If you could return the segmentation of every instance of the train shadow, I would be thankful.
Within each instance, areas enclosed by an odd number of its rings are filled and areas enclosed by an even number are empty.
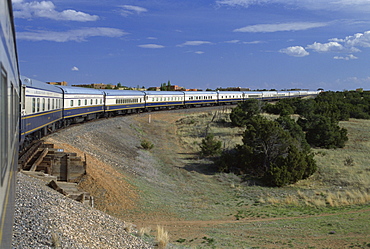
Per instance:
[[[218,168],[214,164],[211,158],[204,158],[200,157],[199,153],[178,153],[185,163],[185,166],[181,167],[178,167],[186,170],[190,172],[195,172],[206,175],[214,175],[218,172]]]

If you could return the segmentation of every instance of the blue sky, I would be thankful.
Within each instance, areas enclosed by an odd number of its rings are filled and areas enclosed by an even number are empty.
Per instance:
[[[70,84],[87,83],[120,83],[127,86],[157,86],[170,80],[172,84],[188,88],[213,89],[220,87],[238,86],[256,89],[281,89],[298,88],[334,90],[354,89],[359,88],[370,89],[370,0],[195,0],[191,1],[167,0],[107,0],[103,1],[85,0],[50,0],[43,1],[13,0],[19,59],[21,74],[43,81],[66,81]]]

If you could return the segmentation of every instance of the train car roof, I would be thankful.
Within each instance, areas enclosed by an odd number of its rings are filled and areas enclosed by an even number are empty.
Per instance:
[[[200,95],[213,94],[217,94],[217,92],[215,91],[185,91],[184,93],[187,95],[193,94],[194,95]]]
[[[61,88],[64,92],[66,94],[87,94],[85,95],[91,94],[98,95],[102,95],[104,94],[102,90],[98,89],[88,88],[80,87],[62,86],[58,85],[57,87]]]
[[[179,95],[183,96],[185,94],[181,91],[144,91],[145,95]]]
[[[22,85],[25,85],[26,87],[38,89],[46,91],[50,91],[59,93],[63,93],[62,90],[54,85],[46,84],[48,83],[44,82],[26,77],[27,76],[20,76],[21,82],[22,80]]]
[[[258,91],[243,91],[244,94],[261,94],[264,92]]]
[[[219,94],[243,94],[243,91],[218,91]]]
[[[109,90],[103,89],[105,90],[101,90],[108,96],[143,96],[145,95],[144,92],[135,90]]]

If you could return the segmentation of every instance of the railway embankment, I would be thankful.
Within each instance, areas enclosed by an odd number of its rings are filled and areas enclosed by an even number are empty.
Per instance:
[[[133,235],[132,225],[124,222],[105,213],[76,201],[70,199],[46,186],[44,181],[18,173],[17,180],[15,222],[13,229],[14,233],[13,238],[13,248],[89,248],[152,248],[151,246]]]
[[[161,225],[169,232],[171,245],[180,248],[194,247],[209,248],[242,248],[246,247],[281,248],[291,247],[298,248],[347,248],[352,247],[367,248],[369,244],[369,217],[370,213],[368,201],[369,171],[367,156],[370,150],[368,131],[370,127],[370,122],[363,120],[351,120],[340,124],[349,130],[349,142],[345,148],[336,150],[314,149],[320,170],[313,177],[293,185],[281,188],[270,188],[257,185],[248,179],[243,181],[237,175],[216,173],[209,161],[198,156],[199,142],[206,132],[211,132],[219,139],[223,139],[223,146],[227,147],[239,142],[243,130],[230,127],[223,108],[201,108],[186,110],[145,113],[108,119],[103,119],[62,130],[45,138],[49,142],[55,144],[56,148],[63,148],[80,156],[86,155],[87,166],[86,175],[80,182],[80,187],[94,196],[95,208],[102,211],[99,215],[111,214],[105,219],[109,223],[111,218],[123,225],[112,234],[108,231],[109,235],[114,241],[128,222],[136,224],[138,229],[145,228],[147,233],[153,238],[156,226]],[[88,238],[96,235],[85,228],[86,224],[93,230],[104,229],[105,221],[84,219],[76,210],[67,207],[81,204],[73,200],[73,204],[64,205],[62,215],[78,221],[72,225],[59,225],[59,228],[74,230],[75,238],[59,233],[67,243],[80,243],[77,237]],[[25,201],[27,208],[20,216],[33,212],[32,197],[38,201],[40,193],[35,190],[34,194],[27,194]],[[103,236],[101,241],[96,241],[81,247],[77,244],[65,248],[95,248],[97,244],[105,245]],[[32,230],[37,228],[28,224],[22,230],[31,242],[32,235]],[[141,144],[144,139],[154,145],[152,149],[146,151]],[[50,216],[48,210],[37,214],[43,219]],[[48,237],[45,241],[58,237],[45,230]],[[62,224],[63,220],[52,217],[48,220],[59,222],[53,224]],[[116,242],[109,248],[120,248]],[[36,221],[27,219],[22,223],[31,223]],[[126,239],[118,239],[119,243],[125,243]],[[136,244],[129,244],[134,248],[141,247]],[[347,158],[353,159],[351,164],[347,163]]]

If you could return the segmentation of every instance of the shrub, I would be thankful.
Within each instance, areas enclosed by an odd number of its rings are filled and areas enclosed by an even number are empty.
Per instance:
[[[347,130],[344,128],[340,128],[337,120],[320,115],[312,115],[305,119],[300,119],[298,122],[306,132],[306,138],[308,143],[312,146],[329,149],[334,148],[344,148],[345,143],[348,139],[347,134]]]
[[[256,115],[260,114],[263,109],[264,105],[262,101],[254,99],[250,99],[238,104],[238,106],[234,108],[230,114],[230,118],[233,125],[236,126],[242,127],[246,125],[249,119]]]
[[[141,147],[146,150],[151,150],[154,146],[154,144],[147,140],[142,140],[141,143]]]
[[[303,131],[296,125],[294,121],[287,117],[280,118],[279,122],[269,120],[259,115],[250,118],[243,136],[243,144],[237,146],[235,150],[227,152],[222,154],[218,163],[219,169],[225,171],[232,171],[236,173],[246,173],[252,176],[264,180],[267,185],[276,186],[284,186],[306,178],[313,174],[317,168],[313,156],[309,147],[304,139]]]
[[[200,145],[201,153],[200,151],[201,156],[213,156],[218,155],[222,152],[221,151],[222,142],[215,139],[213,134],[208,134],[202,141]]]

